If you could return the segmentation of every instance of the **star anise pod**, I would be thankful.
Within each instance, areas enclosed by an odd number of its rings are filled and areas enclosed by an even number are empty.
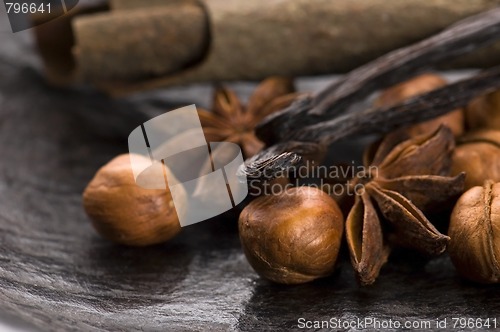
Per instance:
[[[215,91],[212,112],[204,110],[199,110],[198,112],[204,132],[207,141],[220,142],[224,141],[236,143],[241,146],[245,158],[249,158],[258,152],[264,147],[264,143],[257,138],[254,132],[254,128],[263,118],[272,113],[286,107],[292,103],[298,95],[295,91],[292,80],[280,77],[270,77],[262,82],[256,89],[249,99],[246,106],[243,105],[238,97],[232,90],[222,87],[219,88]]]
[[[355,202],[347,217],[346,224],[346,235],[352,263],[360,283],[364,285],[373,283],[377,277],[382,266],[387,260],[391,247],[395,245],[415,249],[430,256],[439,255],[445,251],[449,237],[439,232],[423,213],[445,204],[454,199],[463,191],[465,174],[463,173],[455,177],[450,177],[451,154],[455,143],[453,135],[448,128],[441,126],[438,130],[402,142],[394,146],[391,142],[384,142],[395,147],[387,149],[382,142],[372,157],[364,158],[371,163],[365,166],[366,172],[358,175],[350,185],[362,184],[364,189],[355,198]]]

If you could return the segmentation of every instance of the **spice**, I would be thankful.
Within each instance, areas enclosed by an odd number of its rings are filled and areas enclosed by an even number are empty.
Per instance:
[[[130,162],[130,155],[126,154],[116,157],[98,171],[86,188],[83,194],[83,204],[86,212],[90,218],[95,229],[105,238],[117,243],[134,246],[143,246],[160,243],[170,239],[179,233],[181,229],[177,213],[173,203],[171,194],[169,190],[145,189],[136,185]],[[142,162],[146,165],[150,165],[150,159],[134,154],[134,162],[138,163]],[[147,169],[144,174],[144,180],[148,181]]]
[[[464,277],[473,281],[481,283],[499,283],[500,277],[500,184],[492,181],[487,181],[481,186],[473,187],[462,195],[458,201],[451,216],[448,234],[451,239],[449,245],[449,255],[458,272]]]
[[[387,133],[401,126],[434,118],[452,110],[464,106],[473,98],[500,86],[500,68],[489,69],[473,77],[430,92],[402,104],[386,108],[348,113],[350,106],[374,92],[402,81],[416,74],[424,66],[429,67],[436,63],[470,51],[497,40],[500,23],[500,9],[495,9],[464,20],[434,36],[385,55],[352,71],[312,97],[302,98],[289,107],[266,118],[256,129],[257,136],[266,143],[267,148],[246,162],[244,172],[251,174],[267,173],[292,167],[300,161],[293,149],[300,150],[302,144],[310,146],[311,142],[319,142],[329,144],[350,136],[371,133]]]
[[[382,92],[375,102],[375,107],[385,107],[395,105],[411,98],[444,86],[448,83],[441,76],[429,73],[418,76],[394,86]],[[404,131],[408,138],[413,137],[418,135],[435,131],[440,125],[444,125],[450,128],[456,138],[463,134],[464,126],[464,118],[462,109],[457,109],[446,114],[424,122],[401,128],[399,130]]]
[[[276,77],[272,77],[265,80],[258,86],[245,107],[233,91],[222,87],[215,91],[212,113],[205,110],[199,110],[198,112],[207,141],[211,141],[215,142],[226,141],[236,143],[242,147],[244,158],[249,158],[262,149],[264,145],[255,135],[254,130],[255,125],[268,115],[289,105],[299,95],[294,93],[293,81],[286,78]]]
[[[343,232],[343,219],[342,214],[335,201],[322,191],[311,187],[297,187],[287,189],[279,194],[260,197],[250,203],[242,212],[239,219],[239,229],[241,242],[247,259],[258,274],[265,278],[278,283],[291,284],[303,283],[333,274]]]
[[[471,132],[459,139],[452,158],[452,174],[458,174],[462,172],[466,172],[465,187],[467,189],[477,186],[481,186],[486,180],[500,181],[500,131],[483,129]]]
[[[449,238],[438,231],[422,212],[434,209],[459,195],[463,190],[464,174],[453,177],[448,177],[454,140],[451,131],[445,127],[440,127],[435,133],[418,136],[402,142],[389,151],[382,146],[377,151],[370,165],[366,165],[369,172],[361,174],[349,184],[354,187],[362,183],[364,189],[356,196],[354,205],[346,219],[346,235],[352,263],[360,283],[364,285],[373,283],[377,277],[381,268],[386,261],[390,250],[390,245],[404,246],[432,256],[441,254],[446,248]]]
[[[73,66],[59,72],[61,81],[74,81],[82,78],[98,84],[112,93],[127,93],[170,85],[207,81],[248,80],[260,80],[271,75],[295,76],[345,72],[385,53],[426,37],[468,16],[495,7],[496,1],[423,1],[417,0],[395,1],[376,0],[366,1],[338,0],[240,1],[211,0],[189,1],[128,1],[112,0],[110,4],[111,10],[92,15],[78,16],[58,31],[50,21],[51,29],[58,35],[48,34],[38,40],[42,50],[64,53],[63,61],[73,62]],[[474,65],[495,63],[499,51],[491,50],[485,54],[475,55]],[[52,72],[58,62],[50,54],[44,58],[53,58],[47,62],[47,71]],[[76,37],[69,43],[61,43],[60,33]],[[377,27],[368,33],[359,26]],[[473,42],[480,44],[485,40],[478,36]],[[441,54],[449,54],[448,49],[441,47]],[[426,66],[430,61],[422,61]]]

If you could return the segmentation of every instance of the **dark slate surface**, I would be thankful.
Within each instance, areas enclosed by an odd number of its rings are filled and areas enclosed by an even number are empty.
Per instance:
[[[210,88],[206,86],[149,93],[116,102],[90,90],[70,91],[56,90],[45,85],[28,33],[0,33],[0,313],[23,320],[41,330],[139,330],[152,331],[287,330],[296,328],[300,316],[309,320],[351,319],[371,317],[383,320],[430,320],[434,329],[436,319],[447,319],[450,325],[452,317],[500,317],[500,300],[497,287],[475,286],[459,280],[446,256],[424,265],[409,256],[393,257],[373,287],[359,288],[347,261],[343,260],[338,275],[305,285],[289,287],[274,285],[260,279],[247,264],[239,245],[234,216],[188,227],[171,243],[150,248],[138,249],[115,246],[99,238],[92,229],[81,207],[81,192],[98,167],[119,153],[126,152],[127,134],[146,118],[174,104],[198,103],[202,105],[208,101]],[[248,91],[247,85],[238,85],[239,91]]]

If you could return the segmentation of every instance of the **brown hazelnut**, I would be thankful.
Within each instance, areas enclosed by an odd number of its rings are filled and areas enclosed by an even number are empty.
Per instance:
[[[465,115],[467,127],[472,130],[480,128],[486,128],[500,130],[500,89],[491,93],[473,99],[465,109]]]
[[[239,219],[239,229],[241,242],[246,256],[249,262],[259,275],[277,283],[292,284],[304,283],[333,273],[341,241],[344,226],[342,214],[335,201],[321,190],[309,187],[289,188],[276,195],[260,197],[250,203],[242,212]]]
[[[88,185],[83,194],[83,204],[86,212],[91,219],[94,227],[103,237],[117,243],[135,246],[145,246],[159,243],[169,240],[177,234],[181,228],[171,194],[169,190],[145,189],[136,184],[131,166],[129,153],[115,158],[101,168]],[[150,164],[150,159],[135,154],[135,161],[143,161],[146,165]]]
[[[428,73],[416,77],[396,85],[382,92],[375,102],[375,106],[380,107],[390,106],[402,102],[407,99],[426,93],[446,85],[448,83],[441,76]],[[451,129],[455,137],[460,136],[464,130],[464,117],[462,109],[458,109],[444,115],[428,121],[417,124],[405,129],[411,137],[436,131],[441,124],[445,125]]]
[[[478,186],[472,188],[462,195],[455,206],[451,216],[448,234],[451,238],[448,247],[450,257],[460,275],[470,280],[481,283],[498,283],[500,279],[500,184],[492,181],[486,181],[482,187]]]
[[[452,160],[452,167],[451,169],[452,175],[457,175],[462,172],[466,172],[465,187],[467,189],[477,186],[481,186],[485,180],[490,179],[494,181],[500,181],[500,131],[490,130],[482,130],[471,132],[459,139],[456,147],[453,153]]]

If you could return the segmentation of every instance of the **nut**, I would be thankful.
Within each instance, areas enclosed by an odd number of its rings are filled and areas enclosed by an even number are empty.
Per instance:
[[[465,115],[467,127],[470,129],[486,128],[500,130],[500,90],[496,91],[476,98],[469,103],[465,110]]]
[[[124,154],[115,158],[99,170],[88,185],[83,194],[83,204],[86,212],[91,219],[94,227],[103,237],[117,243],[134,246],[145,246],[160,243],[168,240],[178,234],[181,228],[177,214],[173,203],[171,194],[169,190],[145,189],[136,185],[131,167],[129,154]],[[150,164],[150,159],[135,154],[135,160]]]
[[[457,175],[462,172],[466,172],[465,187],[467,189],[477,186],[481,186],[486,180],[500,181],[500,131],[490,130],[481,130],[479,131],[471,132],[460,139],[453,153],[452,160],[452,175]]]
[[[448,234],[451,239],[448,248],[451,259],[459,273],[466,278],[479,283],[499,283],[500,277],[500,184],[492,181],[486,181],[482,187],[478,186],[472,188],[461,196],[452,212]]]
[[[396,85],[384,91],[375,102],[375,106],[379,107],[390,106],[402,102],[407,99],[426,93],[444,86],[448,83],[440,76],[431,73],[421,75]],[[417,124],[405,129],[409,135],[411,137],[435,131],[442,124],[450,128],[455,137],[460,136],[464,130],[464,117],[462,109],[458,109],[434,119]]]
[[[343,232],[343,219],[341,211],[333,199],[321,190],[309,187],[289,188],[276,195],[260,197],[250,203],[242,212],[239,219],[239,227],[240,237],[245,254],[251,265],[259,275],[277,283],[292,284],[298,284],[333,274]]]

